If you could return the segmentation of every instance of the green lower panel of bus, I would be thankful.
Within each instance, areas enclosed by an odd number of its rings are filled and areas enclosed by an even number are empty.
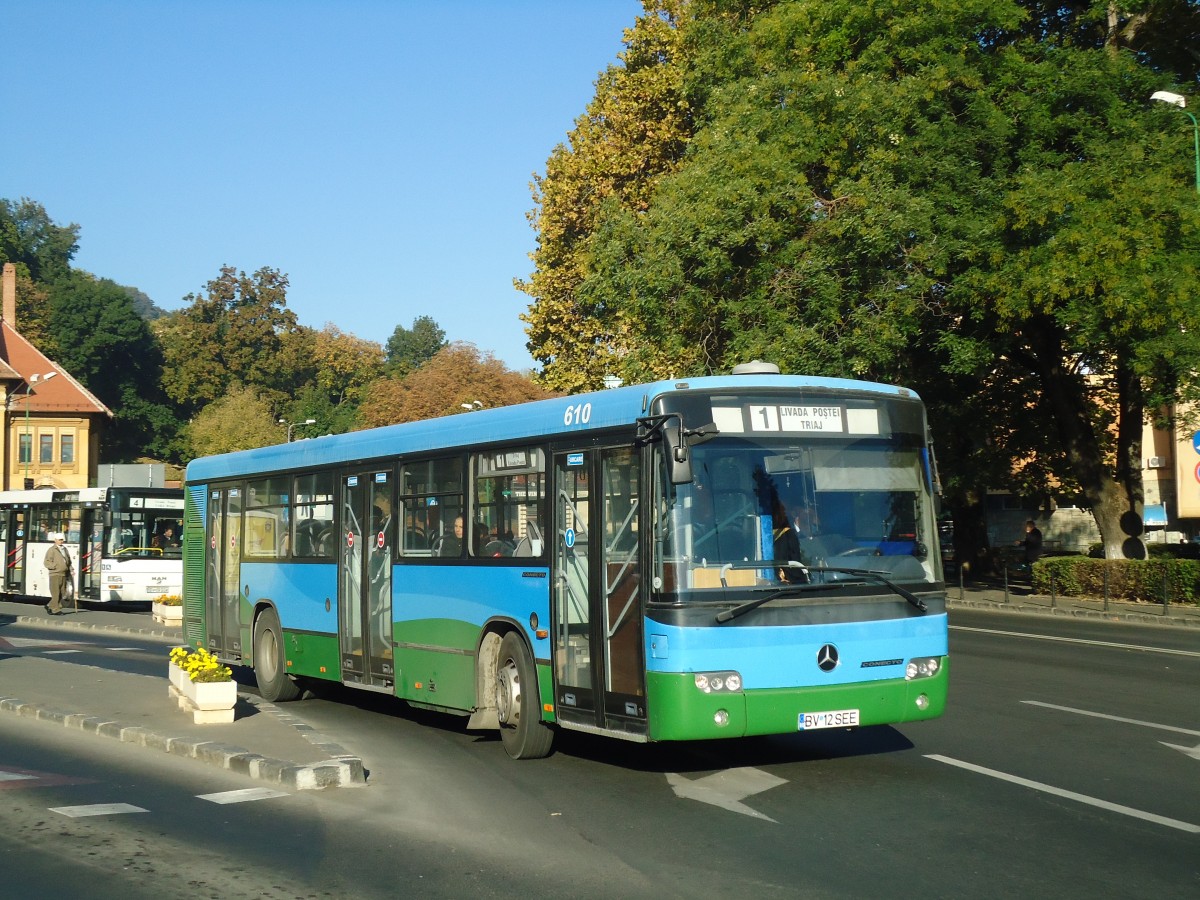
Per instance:
[[[394,634],[396,646],[395,654],[396,694],[403,699],[447,708],[469,710],[475,704],[475,647],[479,639],[479,626],[458,620],[430,618],[406,621],[396,626]]]
[[[706,693],[696,687],[694,674],[647,673],[648,706],[650,714],[650,739],[656,741],[712,739],[788,733],[826,728],[890,724],[934,718],[944,712],[948,683],[948,658],[943,658],[939,672],[932,677],[913,680],[897,679],[835,686]]]
[[[337,636],[287,632],[284,637],[287,670],[289,674],[327,680],[341,681],[341,672]]]

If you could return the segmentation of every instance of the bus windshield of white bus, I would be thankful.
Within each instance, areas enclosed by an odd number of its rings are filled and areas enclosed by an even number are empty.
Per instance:
[[[113,490],[110,495],[111,504],[111,526],[107,532],[106,557],[134,557],[182,558],[183,499]]]
[[[926,590],[942,581],[930,458],[925,445],[920,405],[911,401],[842,402],[809,399],[807,403],[746,401],[711,407],[720,435],[690,448],[693,481],[673,486],[664,474],[657,479],[655,585],[659,600],[710,599],[717,592],[796,585],[813,592],[882,580]]]

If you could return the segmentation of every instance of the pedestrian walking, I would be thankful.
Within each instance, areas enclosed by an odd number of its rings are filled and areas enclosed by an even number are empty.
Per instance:
[[[1014,543],[1023,547],[1024,561],[1025,567],[1031,571],[1032,566],[1040,557],[1042,552],[1043,536],[1033,519],[1026,521],[1024,538]]]
[[[45,608],[52,615],[63,615],[63,601],[67,596],[68,585],[72,583],[72,562],[64,543],[65,537],[62,532],[56,532],[51,536],[54,542],[45,555],[44,564],[50,578],[50,599]]]

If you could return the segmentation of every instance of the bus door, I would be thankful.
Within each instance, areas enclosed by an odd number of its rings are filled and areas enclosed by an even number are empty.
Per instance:
[[[646,715],[639,532],[640,518],[638,453],[626,446],[558,451],[554,457],[554,520],[555,544],[553,552],[554,605],[553,614],[557,717],[564,725],[645,735]]]
[[[207,649],[223,658],[240,659],[243,655],[239,612],[240,600],[241,515],[243,500],[242,492],[238,487],[211,491],[207,507],[205,600],[207,631]]]
[[[101,565],[104,522],[102,509],[91,507],[83,508],[79,552],[79,597],[83,599],[100,600]]]
[[[392,512],[392,480],[388,471],[347,473],[343,476],[341,502],[338,603],[339,641],[343,682],[352,685],[391,692],[394,688],[392,618],[392,553],[394,528]]]
[[[28,515],[26,510],[10,510],[4,514],[6,519],[5,563],[4,586],[6,592],[19,594],[23,594],[25,589],[25,565]]]

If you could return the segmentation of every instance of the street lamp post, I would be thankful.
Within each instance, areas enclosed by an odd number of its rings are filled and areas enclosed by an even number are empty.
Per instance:
[[[25,435],[28,442],[28,453],[25,459],[24,472],[24,488],[30,489],[30,466],[34,450],[32,438],[30,416],[31,398],[34,391],[34,385],[40,382],[44,383],[57,375],[57,371],[44,374],[32,374],[28,379],[25,394]]]
[[[287,443],[292,442],[293,435],[293,431],[296,426],[303,426],[315,424],[316,420],[313,418],[308,418],[301,422],[289,422],[284,418],[279,418],[278,423],[287,427]]]
[[[1151,101],[1163,102],[1180,108],[1191,120],[1193,127],[1195,163],[1195,184],[1197,193],[1200,194],[1200,127],[1195,116],[1190,112],[1186,110],[1186,98],[1182,95],[1167,91],[1156,91],[1151,96]]]

